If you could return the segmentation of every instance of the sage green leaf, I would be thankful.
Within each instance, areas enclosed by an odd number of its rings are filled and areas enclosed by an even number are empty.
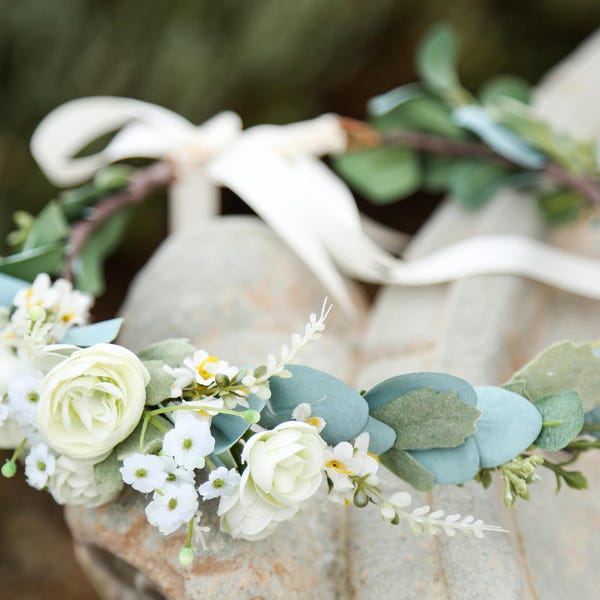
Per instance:
[[[571,391],[577,392],[581,400],[584,412],[591,411],[600,405],[600,358],[594,351],[593,343],[586,343],[577,345],[569,341],[563,341],[552,346],[540,354],[516,373],[508,383],[503,386],[535,402],[542,397]]]
[[[429,30],[417,51],[416,58],[416,65],[417,71],[427,86],[433,91],[441,95],[453,103],[459,104],[465,102],[469,97],[468,93],[461,86],[457,75],[458,47],[457,37],[453,29],[445,24],[439,24]]]
[[[172,338],[150,345],[137,353],[138,357],[143,361],[152,361],[157,360],[162,362],[173,368],[180,366],[184,358],[190,356],[195,352],[195,348],[188,339],[182,338]]]
[[[555,190],[542,195],[538,198],[538,204],[539,208],[548,222],[555,225],[564,224],[575,221],[581,213],[588,205],[588,200],[579,194],[570,190],[562,189],[564,190]]]
[[[69,232],[69,226],[61,209],[56,202],[51,201],[44,208],[35,220],[24,246],[22,250],[30,250],[35,248],[42,247],[66,239]]]
[[[484,84],[479,95],[483,105],[495,104],[501,98],[509,97],[526,104],[530,102],[532,87],[526,80],[516,76],[508,75],[502,75],[493,78]]]
[[[396,475],[408,483],[414,488],[419,491],[425,492],[433,490],[435,476],[403,449],[395,445],[380,456],[380,462]]]
[[[105,460],[99,463],[94,466],[94,477],[96,485],[98,489],[99,495],[108,499],[113,498],[122,490],[123,483],[119,469],[123,465],[118,456],[116,451],[113,451]]]
[[[144,443],[140,449],[140,441],[144,422],[140,422],[134,431],[122,442],[117,446],[114,453],[117,457],[121,461],[133,454],[141,452],[147,454],[156,454],[162,449],[162,442],[165,432],[173,428],[173,424],[164,417],[157,415],[149,422],[144,435]]]
[[[416,154],[408,148],[402,147],[383,147],[348,153],[335,157],[333,163],[337,171],[357,190],[375,204],[387,204],[398,200],[411,194],[418,189],[421,183],[421,176],[419,164]]]
[[[451,176],[450,183],[450,192],[453,197],[462,204],[468,207],[474,208],[482,205],[486,202],[500,189],[507,184],[506,178],[509,172],[506,168],[496,164],[477,161],[467,161],[457,164]]]
[[[423,388],[431,388],[439,393],[446,392],[455,392],[461,400],[473,407],[477,406],[477,396],[473,387],[463,379],[445,373],[427,372],[417,372],[391,377],[378,384],[365,393],[364,398],[368,403],[371,413],[386,404],[410,392]]]
[[[142,361],[150,375],[150,380],[146,388],[146,406],[155,406],[161,402],[171,398],[171,385],[175,382],[175,378],[164,370],[164,363],[159,360],[153,360],[149,361]]]
[[[124,211],[113,217],[94,234],[86,244],[78,260],[74,266],[74,271],[76,287],[95,296],[103,294],[105,284],[103,270],[104,261],[112,252],[116,248],[124,233],[129,220],[129,211]]]
[[[584,420],[585,425],[600,425],[600,406],[593,410],[585,413]],[[590,431],[586,432],[597,438],[600,438],[600,430]]]
[[[547,451],[557,451],[568,445],[581,431],[584,421],[584,413],[580,397],[576,392],[570,391],[547,396],[537,399],[534,404],[541,414],[543,421],[542,431],[534,443],[540,448]]]
[[[407,393],[371,411],[372,416],[393,428],[397,435],[395,446],[404,449],[423,449],[445,447],[455,447],[463,443],[468,436],[476,431],[475,423],[481,414],[479,410],[460,399],[455,391],[438,392],[430,387],[424,387]]]
[[[434,483],[446,485],[457,485],[462,484],[474,478],[480,467],[480,458],[477,445],[471,435],[462,445],[452,448],[434,448],[422,450],[413,450],[407,451],[412,458],[434,475]]]
[[[0,272],[5,273],[14,277],[28,281],[33,281],[39,273],[47,273],[51,275],[56,275],[61,271],[64,263],[64,245],[59,243],[55,243],[20,252],[0,259]]]

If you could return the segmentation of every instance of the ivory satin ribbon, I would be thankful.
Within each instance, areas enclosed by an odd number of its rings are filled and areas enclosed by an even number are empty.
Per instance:
[[[367,282],[415,286],[440,283],[475,275],[502,274],[521,275],[584,296],[600,299],[600,262],[565,252],[529,238],[505,235],[479,236],[453,244],[422,258],[406,261],[395,258],[364,233],[354,198],[345,183],[319,160],[319,156],[343,152],[346,147],[346,134],[335,115],[324,115],[313,120],[281,126],[261,125],[242,131],[240,118],[233,112],[221,113],[199,126],[164,108],[136,100],[111,97],[91,97],[68,102],[50,113],[37,128],[31,142],[32,153],[47,177],[57,186],[72,186],[86,181],[99,169],[113,162],[134,157],[169,159],[178,166],[178,183],[174,193],[187,196],[187,201],[201,202],[219,186],[230,187],[272,227],[310,268],[345,312],[353,313],[353,304],[341,273]],[[117,129],[121,129],[103,151],[88,157],[73,158],[80,150],[99,137]]]

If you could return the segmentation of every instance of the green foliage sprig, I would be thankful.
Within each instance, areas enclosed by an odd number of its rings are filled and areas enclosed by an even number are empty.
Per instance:
[[[462,85],[457,73],[458,47],[456,34],[447,26],[439,25],[429,32],[417,52],[416,67],[422,81],[402,86],[370,100],[368,104],[369,124],[380,134],[373,147],[341,155],[335,161],[336,169],[350,184],[375,204],[385,204],[399,201],[418,190],[447,193],[468,207],[480,207],[502,187],[529,187],[536,191],[540,209],[551,223],[562,223],[577,218],[583,211],[600,203],[600,175],[597,147],[595,140],[578,140],[556,131],[537,116],[530,106],[531,92],[529,85],[518,77],[502,76],[489,80],[475,96]]]

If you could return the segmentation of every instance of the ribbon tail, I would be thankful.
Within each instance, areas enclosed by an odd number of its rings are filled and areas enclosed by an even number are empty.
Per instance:
[[[295,176],[292,164],[267,147],[241,144],[224,153],[208,165],[209,173],[217,181],[233,190],[237,194],[287,243],[316,276],[335,300],[347,314],[352,316],[357,312],[345,282],[333,263],[322,242],[300,208],[297,199],[303,197],[304,186],[302,181]]]
[[[487,235],[474,237],[451,245],[422,258],[410,261],[399,261],[387,274],[388,282],[408,286],[418,286],[448,282],[466,277],[481,275],[501,274],[522,276],[578,295],[600,300],[600,263],[596,260],[563,251],[533,239],[507,235]]]

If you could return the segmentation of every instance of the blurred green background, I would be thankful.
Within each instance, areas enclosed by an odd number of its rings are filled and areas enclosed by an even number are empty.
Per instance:
[[[237,110],[247,126],[261,122],[285,123],[331,111],[361,119],[367,98],[414,79],[413,58],[416,43],[431,24],[444,19],[454,25],[462,41],[461,76],[472,89],[493,74],[512,72],[535,82],[600,24],[599,0],[453,0],[245,0],[179,0],[0,0],[0,240],[11,228],[10,216],[17,207],[36,212],[55,194],[31,158],[27,144],[36,125],[53,107],[76,97],[104,94],[134,97],[163,105],[198,123],[224,109]],[[70,542],[57,507],[49,497],[27,488],[21,476],[18,482],[0,482],[0,596],[10,598],[93,598],[91,591],[70,556]],[[163,198],[156,197],[136,217],[126,243],[109,265],[110,297],[102,298],[98,317],[115,311],[131,278],[166,234],[166,207]],[[370,213],[404,230],[413,231],[436,203],[436,198],[420,196]],[[230,213],[244,208],[229,195],[225,206]]]
[[[365,102],[371,96],[414,79],[413,58],[416,43],[431,24],[442,19],[454,24],[462,41],[461,76],[472,89],[492,74],[512,72],[534,82],[600,24],[600,3],[596,0],[531,0],[527,3],[511,0],[301,0],[208,1],[134,0],[0,0],[0,239],[11,229],[11,215],[16,206],[36,213],[55,193],[30,157],[28,143],[36,124],[54,107],[76,97],[105,94],[134,97],[163,105],[198,123],[226,108],[238,111],[247,126],[261,122],[285,123],[331,111],[358,118],[364,117]],[[132,273],[141,266],[166,233],[166,207],[162,198],[155,198],[137,218],[128,241],[110,265],[114,294],[101,305],[102,312],[115,310]],[[371,214],[406,231],[413,231],[432,207],[436,199],[418,197],[400,205],[370,210]],[[229,197],[225,209],[233,213],[244,209]]]

